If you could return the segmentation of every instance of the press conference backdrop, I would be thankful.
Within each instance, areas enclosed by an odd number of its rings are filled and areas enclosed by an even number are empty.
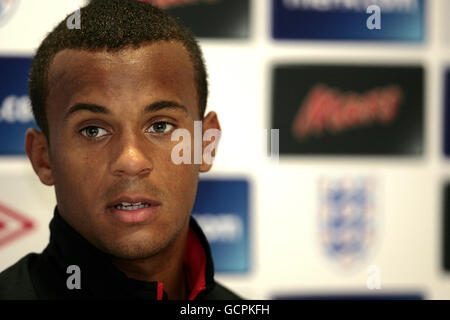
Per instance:
[[[193,214],[202,226],[211,244],[218,279],[246,298],[263,299],[318,299],[322,298],[407,299],[450,299],[450,136],[450,0],[363,0],[343,1],[264,0],[154,1],[187,24],[200,38],[210,76],[210,95],[207,112],[214,109],[218,114],[223,132],[212,172],[202,174]],[[32,56],[40,42],[58,21],[83,4],[83,0],[0,0],[0,271],[30,252],[41,252],[49,239],[48,225],[56,202],[53,189],[40,184],[24,152],[23,141],[26,128],[35,125],[30,114],[26,79]]]

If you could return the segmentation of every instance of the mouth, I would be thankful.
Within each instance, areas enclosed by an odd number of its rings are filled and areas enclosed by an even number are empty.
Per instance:
[[[121,202],[121,203],[114,206],[117,210],[122,210],[131,211],[140,209],[145,208],[151,207],[152,206],[151,203],[142,202],[132,203],[125,202]]]
[[[123,223],[131,223],[133,224],[147,222],[155,217],[161,205],[158,201],[146,198],[131,197],[127,196],[123,196],[118,198],[108,205],[107,208],[108,210],[114,218]]]

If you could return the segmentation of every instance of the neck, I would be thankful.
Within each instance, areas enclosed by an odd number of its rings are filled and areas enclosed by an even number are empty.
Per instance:
[[[139,280],[151,282],[158,281],[163,283],[165,291],[170,299],[177,300],[184,300],[188,298],[188,288],[184,270],[184,254],[188,229],[188,227],[183,230],[169,246],[158,253],[148,258],[132,260],[118,259],[116,258],[111,261],[117,268],[126,274],[129,278],[133,278]]]

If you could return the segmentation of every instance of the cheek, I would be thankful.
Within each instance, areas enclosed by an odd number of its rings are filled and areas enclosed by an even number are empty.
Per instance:
[[[198,177],[199,165],[193,164],[180,164],[178,165],[173,162],[169,154],[162,160],[164,164],[162,170],[158,170],[161,175],[161,182],[165,184],[165,188],[169,193],[173,203],[183,206],[183,207],[191,205],[195,199]]]
[[[85,192],[96,192],[102,180],[100,176],[103,171],[101,166],[104,164],[99,154],[93,155],[89,155],[81,153],[72,148],[62,148],[60,152],[61,156],[58,157],[54,167],[54,175],[56,184],[65,188],[71,193],[81,194]]]

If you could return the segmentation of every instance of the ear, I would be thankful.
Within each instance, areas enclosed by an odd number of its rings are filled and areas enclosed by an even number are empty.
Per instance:
[[[202,120],[202,135],[203,139],[202,150],[203,157],[202,158],[202,163],[199,169],[200,172],[206,172],[210,170],[212,166],[212,159],[209,161],[207,160],[216,156],[216,152],[220,138],[221,129],[219,121],[216,113],[212,111]],[[212,133],[213,138],[209,137]]]
[[[49,152],[48,148],[47,139],[44,134],[33,128],[29,128],[26,133],[25,144],[25,150],[35,172],[39,178],[42,183],[49,186],[54,185],[54,181],[50,164],[49,157]]]

